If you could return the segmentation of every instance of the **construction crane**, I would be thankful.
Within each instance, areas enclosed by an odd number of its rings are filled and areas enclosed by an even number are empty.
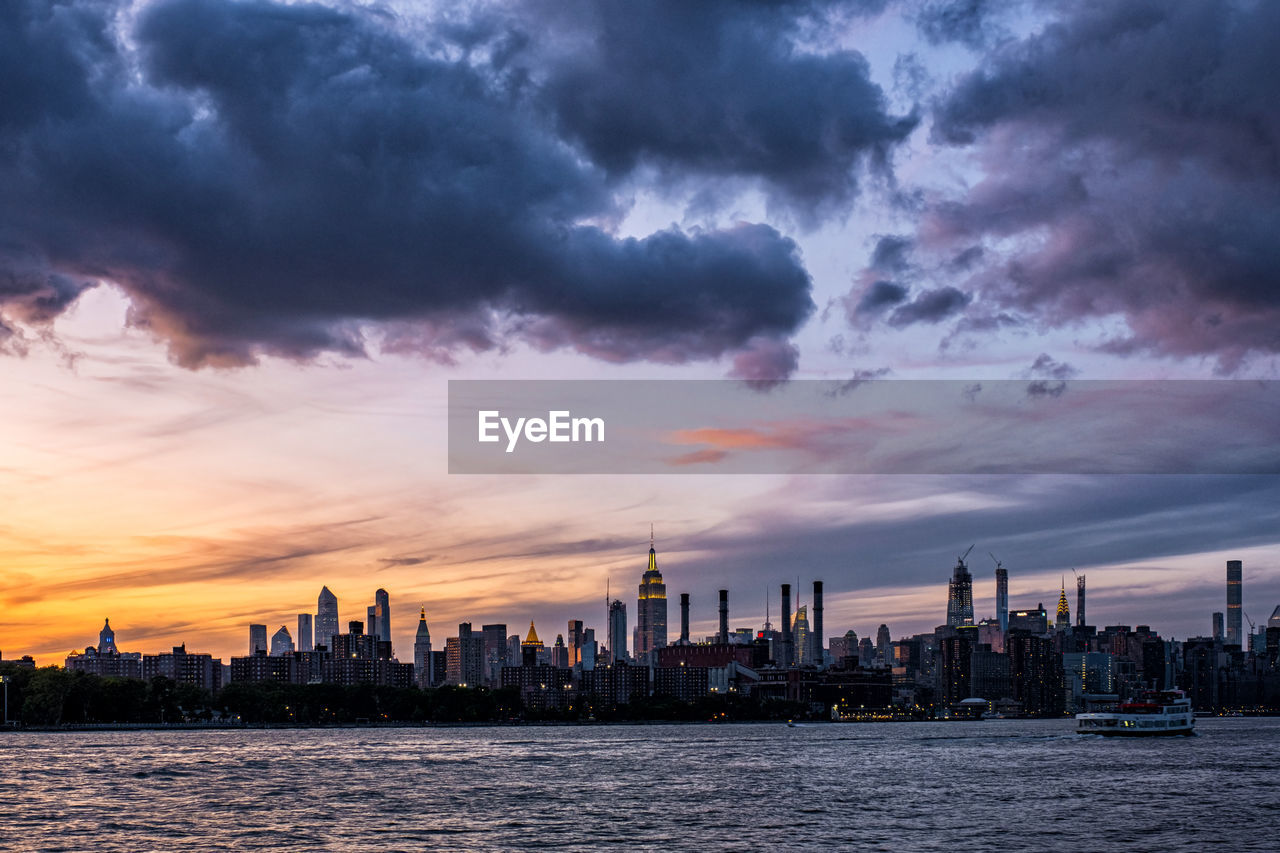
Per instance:
[[[990,551],[989,554],[995,563],[997,571],[1002,568],[1002,564]]]
[[[958,564],[963,566],[965,563],[964,561],[976,545],[971,544],[964,554],[958,558]]]

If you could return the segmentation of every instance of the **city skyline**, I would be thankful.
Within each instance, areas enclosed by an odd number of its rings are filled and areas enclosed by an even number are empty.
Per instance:
[[[827,583],[827,624],[930,627],[936,570],[973,541],[1011,568],[1011,606],[1055,601],[1063,572],[1089,573],[1092,622],[1127,618],[1120,602],[1140,598],[1154,620],[1176,635],[1203,633],[1205,610],[1236,617],[1206,573],[1225,559],[1245,559],[1246,600],[1280,600],[1280,484],[1275,476],[736,477],[449,476],[446,454],[448,379],[741,379],[762,391],[785,379],[1018,381],[1071,407],[1076,379],[1273,379],[1279,376],[1271,221],[1280,196],[1267,62],[1278,13],[1272,4],[1204,1],[1070,6],[905,0],[819,4],[651,3],[637,10],[565,2],[553,16],[527,4],[383,4],[387,15],[353,4],[165,0],[43,3],[16,0],[0,13],[14,95],[0,112],[0,375],[0,493],[8,496],[0,529],[0,645],[57,661],[108,608],[133,636],[162,649],[198,632],[229,653],[248,622],[293,628],[321,580],[352,602],[380,586],[397,592],[392,628],[403,647],[422,602],[448,622],[591,612],[604,587],[630,589],[644,525],[657,522],[669,567],[700,602],[732,588],[735,613],[758,610],[778,575],[819,574]],[[1264,465],[1277,443],[1274,419],[1212,408],[1197,413],[1190,447],[1216,448],[1226,435],[1250,444],[1236,461]],[[1153,423],[1184,423],[1161,404],[1081,406],[1087,426],[1141,441]],[[978,430],[972,456],[1000,459],[999,430]],[[978,581],[976,608],[989,610],[990,583]],[[698,607],[697,632],[716,616]]]
[[[865,616],[862,630],[856,625],[826,619],[825,626],[832,628],[827,637],[813,637],[825,649],[829,640],[833,640],[852,630],[863,639],[872,635],[872,623],[879,623],[881,634],[888,623],[890,638],[895,640],[933,631],[939,625],[975,624],[986,619],[999,621],[998,601],[1000,574],[1004,572],[1006,583],[1010,576],[1002,562],[992,572],[990,578],[974,577],[971,584],[978,592],[972,597],[975,603],[968,615],[953,619],[952,590],[964,560],[953,568],[951,580],[933,585],[943,590],[937,602],[938,617],[931,626],[928,614],[923,614],[912,621],[894,624],[893,620],[870,614]],[[282,632],[289,635],[289,651],[303,650],[291,635],[290,625],[302,624],[303,619],[319,623],[318,612],[330,607],[325,603],[337,599],[337,633],[346,633],[349,624],[356,622],[361,624],[365,633],[372,637],[366,615],[372,608],[363,604],[363,598],[347,602],[345,611],[342,597],[334,595],[327,584],[322,586],[314,608],[316,613],[298,612],[284,618],[278,629],[270,627],[276,622],[250,623],[240,626],[241,637],[238,647],[224,646],[198,633],[183,638],[159,643],[158,648],[188,646],[224,659],[246,654],[245,633],[247,628],[250,648],[256,645],[272,655],[277,655],[277,635]],[[720,609],[724,593],[730,593],[729,630],[732,634],[740,629],[760,630],[769,620],[781,626],[782,614],[776,597],[771,598],[774,608],[767,614],[762,610],[757,615],[749,603],[744,607],[738,604],[744,596],[731,590],[719,590],[719,596],[712,596],[712,607],[700,607],[693,593],[680,592],[682,601],[689,596],[691,613],[699,615],[690,619],[691,640],[696,643],[720,636]],[[404,660],[416,660],[415,646],[422,618],[429,624],[437,624],[437,636],[447,636],[454,631],[452,626],[464,622],[479,624],[505,617],[507,625],[519,625],[520,619],[512,621],[509,613],[496,612],[479,615],[464,614],[462,618],[451,621],[442,618],[424,603],[407,603],[396,606],[393,602],[390,612],[418,610],[421,619],[400,623],[410,625],[400,638],[391,638],[393,655]],[[1202,613],[1205,629],[1182,634],[1175,633],[1140,611],[1142,605],[1131,600],[1114,608],[1102,608],[1128,617],[1109,621],[1089,622],[1099,627],[1115,624],[1148,624],[1168,639],[1184,639],[1191,637],[1214,636],[1219,627],[1226,633],[1222,615],[1224,607],[1221,601]],[[605,612],[597,599],[595,607],[602,611],[594,616],[586,611],[570,613],[572,605],[561,605],[561,614],[552,616],[544,623],[558,625],[575,620],[589,629],[595,628],[602,648],[608,646],[609,628]],[[791,589],[790,616],[793,623],[804,621],[808,632],[807,612],[814,604],[811,591],[808,601],[804,598],[806,589],[812,590],[815,581],[819,590],[830,584],[824,578],[801,578],[801,584],[793,584],[782,581],[784,591]],[[1058,596],[1033,600],[1031,594],[1019,599],[1016,591],[1011,597],[1009,610],[1030,610],[1042,606],[1050,615],[1049,624],[1054,625],[1053,613],[1062,611],[1061,599],[1066,595],[1064,578],[1060,578]],[[1244,588],[1248,590],[1248,560],[1229,559],[1224,561],[1227,583],[1219,589],[1240,589],[1231,582],[1235,572],[1242,572],[1245,579]],[[38,665],[59,664],[66,651],[50,653],[45,660],[26,650],[19,651],[13,643],[0,643],[0,650],[8,650],[13,658],[20,654],[33,655]],[[649,555],[641,579],[642,593],[655,563],[655,545],[651,534]],[[639,658],[630,634],[631,622],[623,632],[628,659]],[[379,588],[373,597],[382,605],[399,600],[398,596],[392,598],[386,589]],[[624,612],[637,608],[638,601],[621,600]],[[824,593],[826,613],[831,613],[830,599]],[[82,651],[85,643],[68,649],[73,653]],[[1267,615],[1253,620],[1260,625],[1266,624]],[[111,614],[102,617],[109,631]],[[1265,614],[1273,610],[1269,604],[1259,609]],[[1079,621],[1069,614],[1067,627]],[[678,634],[667,637],[668,643],[675,644]],[[800,654],[797,640],[793,640],[794,654]],[[321,645],[318,629],[313,644]],[[990,585],[990,595],[984,595],[981,590]],[[141,651],[134,642],[130,647],[130,651]],[[1098,605],[1095,598],[1090,607],[1092,613]],[[532,617],[530,628],[539,621],[539,617]],[[983,603],[990,601],[990,610],[983,610]],[[438,642],[435,649],[443,649],[443,644]],[[117,627],[121,624],[117,615]],[[1015,589],[1017,576],[1014,572]]]

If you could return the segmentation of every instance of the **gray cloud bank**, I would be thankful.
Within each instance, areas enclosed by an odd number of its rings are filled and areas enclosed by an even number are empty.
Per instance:
[[[166,340],[176,361],[187,366],[246,364],[265,354],[304,359],[323,352],[361,355],[372,323],[388,348],[449,361],[458,350],[488,350],[518,339],[544,349],[572,347],[604,360],[678,362],[738,354],[738,371],[794,369],[785,341],[813,311],[809,278],[794,242],[766,224],[746,224],[715,230],[668,229],[633,239],[613,232],[637,180],[661,187],[727,181],[756,186],[796,214],[848,204],[863,169],[887,170],[890,151],[915,125],[915,117],[891,116],[859,53],[800,51],[795,44],[835,10],[861,4],[654,3],[635,8],[609,4],[534,4],[514,12],[483,8],[427,32],[385,11],[257,1],[162,0],[137,9],[108,0],[18,0],[0,5],[0,326],[3,335],[53,319],[99,278],[117,282],[132,300],[131,321]]]

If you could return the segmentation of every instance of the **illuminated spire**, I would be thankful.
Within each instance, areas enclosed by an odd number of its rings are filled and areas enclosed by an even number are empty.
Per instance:
[[[540,646],[542,644],[536,633],[533,620],[531,620],[530,627],[528,634],[522,645],[535,646]]]
[[[1059,630],[1064,630],[1070,627],[1070,618],[1069,607],[1065,593],[1065,575],[1062,579],[1055,623],[1055,628]]]

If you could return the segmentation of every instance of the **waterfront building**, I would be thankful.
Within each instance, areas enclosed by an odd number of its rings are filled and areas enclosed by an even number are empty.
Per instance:
[[[650,694],[650,668],[646,666],[638,666],[623,660],[616,660],[607,666],[598,666],[593,670],[582,674],[581,690],[591,696],[593,701],[603,707],[609,707],[629,703],[635,698],[644,698]]]
[[[709,669],[705,667],[681,666],[655,668],[653,675],[653,695],[671,698],[683,702],[691,702],[709,695]]]
[[[1014,697],[1021,703],[1022,712],[1030,716],[1051,716],[1063,711],[1062,678],[1062,659],[1060,654],[1054,652],[1052,643],[1047,637],[1016,630],[1010,632],[1007,644]]]
[[[1008,656],[992,648],[989,644],[978,642],[971,651],[970,668],[970,696],[964,698],[979,697],[992,703],[1012,696],[1012,690],[1010,676],[1010,660]]]
[[[154,655],[142,655],[142,678],[149,680],[155,677],[162,676],[177,682],[190,684],[215,692],[222,688],[222,660],[205,653],[191,653],[186,650],[184,645],[172,648],[171,652]]]
[[[109,626],[109,619],[104,619],[104,625],[99,635],[98,647],[87,646],[83,653],[73,653],[66,658],[64,664],[66,669],[106,677],[142,678],[142,654],[136,653],[120,652],[116,644],[115,631]]]
[[[941,701],[944,706],[951,707],[972,696],[972,655],[975,645],[976,629],[962,626],[947,627],[939,638],[939,689]]]

